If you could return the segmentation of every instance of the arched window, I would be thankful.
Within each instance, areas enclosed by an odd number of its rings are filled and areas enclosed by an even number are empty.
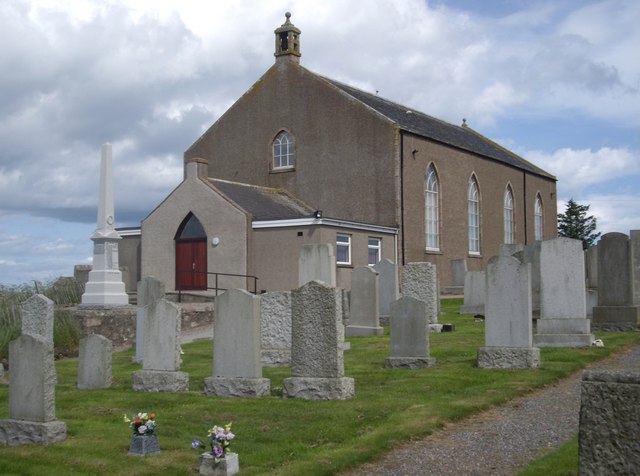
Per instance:
[[[273,169],[280,169],[293,168],[295,165],[296,154],[295,153],[295,140],[292,134],[285,131],[281,131],[274,140],[273,145]]]
[[[534,226],[535,240],[543,240],[543,206],[541,197],[539,193],[536,196],[534,208]]]
[[[480,200],[478,186],[475,176],[472,175],[468,184],[468,192],[467,196],[468,202],[468,234],[469,254],[480,254],[480,224],[479,201]]]
[[[432,163],[427,169],[426,173],[425,188],[425,241],[427,250],[439,250],[439,186],[437,174]]]
[[[515,241],[515,234],[514,211],[514,204],[513,193],[510,185],[508,185],[505,191],[504,198],[503,208],[504,226],[504,244],[513,244]]]

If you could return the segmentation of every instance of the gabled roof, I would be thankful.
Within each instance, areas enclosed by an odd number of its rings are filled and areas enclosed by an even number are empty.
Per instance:
[[[211,178],[207,179],[211,185],[251,215],[254,221],[295,219],[308,217],[312,216],[315,210],[294,197],[285,190],[258,186],[218,179]]]
[[[370,93],[358,89],[328,78],[320,76],[340,90],[369,107],[396,124],[402,130],[454,147],[498,161],[523,170],[555,180],[554,176],[527,161],[521,157],[478,133],[467,126],[457,126]]]

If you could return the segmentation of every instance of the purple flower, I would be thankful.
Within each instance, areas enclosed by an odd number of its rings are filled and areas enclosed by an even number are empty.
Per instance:
[[[219,458],[223,456],[224,455],[224,451],[222,447],[218,445],[214,445],[213,450],[214,456],[217,458]]]
[[[195,439],[194,439],[191,444],[192,448],[196,449],[200,447],[201,444],[199,440]]]

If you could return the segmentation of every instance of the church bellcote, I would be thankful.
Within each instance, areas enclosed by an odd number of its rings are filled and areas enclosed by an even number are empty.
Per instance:
[[[301,55],[300,50],[300,37],[301,31],[290,22],[291,13],[287,12],[285,15],[286,19],[285,23],[275,30],[275,53],[276,61],[287,60],[299,63],[299,59]]]

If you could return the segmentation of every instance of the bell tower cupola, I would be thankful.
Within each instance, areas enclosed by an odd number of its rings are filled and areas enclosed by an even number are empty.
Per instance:
[[[301,55],[300,50],[300,37],[301,31],[290,22],[291,12],[286,12],[285,16],[287,21],[274,31],[275,35],[275,52],[276,62],[283,61],[291,61],[298,63]]]

